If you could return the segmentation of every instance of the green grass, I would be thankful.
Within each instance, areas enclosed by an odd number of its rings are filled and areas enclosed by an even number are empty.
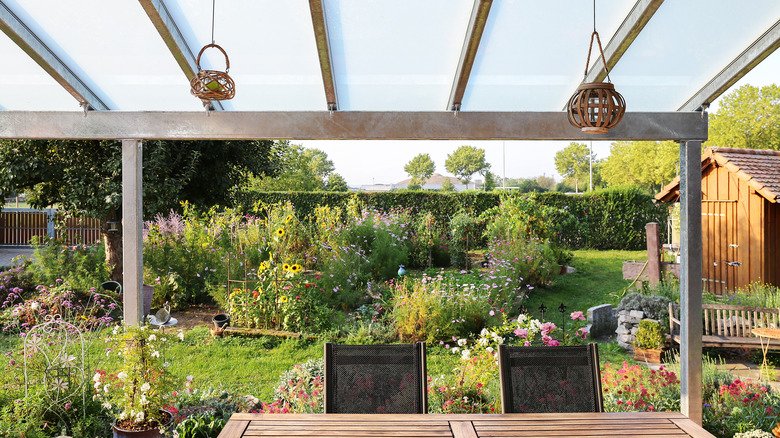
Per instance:
[[[537,318],[541,316],[538,306],[545,304],[550,312],[556,312],[558,307],[561,303],[565,304],[567,313],[579,310],[585,312],[588,308],[602,304],[611,304],[616,307],[619,303],[624,290],[630,285],[631,281],[622,279],[622,262],[632,260],[646,260],[646,251],[610,251],[578,250],[573,252],[574,257],[570,264],[576,269],[574,273],[558,276],[551,287],[533,289],[525,304],[530,314]]]

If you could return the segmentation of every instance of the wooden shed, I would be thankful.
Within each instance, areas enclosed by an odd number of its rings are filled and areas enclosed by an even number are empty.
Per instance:
[[[718,294],[748,285],[752,282],[761,282],[780,286],[780,206],[778,196],[780,192],[780,151],[713,147],[706,149],[702,157],[702,222],[703,244],[703,290]],[[680,195],[679,176],[673,182],[665,187],[654,197],[663,202],[678,202]]]

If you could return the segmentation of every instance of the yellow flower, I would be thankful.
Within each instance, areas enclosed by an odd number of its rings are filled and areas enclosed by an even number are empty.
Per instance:
[[[285,218],[285,223],[289,223],[292,218],[292,215],[291,214],[289,215]]]
[[[298,264],[295,264],[290,268],[291,272],[299,272],[301,269],[302,271],[302,266]]]
[[[282,228],[278,228],[275,234],[279,237],[283,236],[285,233],[284,229]]]
[[[291,270],[291,266],[289,264],[285,263],[283,266],[283,270],[286,271],[287,271]]]
[[[288,300],[289,299],[285,296],[283,294],[280,298],[280,302],[282,303],[286,303]]]

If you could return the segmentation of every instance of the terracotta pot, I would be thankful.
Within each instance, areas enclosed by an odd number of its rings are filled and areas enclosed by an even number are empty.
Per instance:
[[[168,421],[162,427],[146,430],[138,431],[134,431],[121,429],[116,426],[116,419],[112,425],[113,429],[113,438],[165,438],[168,436],[161,432],[161,429],[169,429],[173,422],[173,415],[167,410],[160,410],[168,415]]]
[[[663,363],[661,358],[663,353],[663,349],[644,349],[636,347],[634,349],[634,360],[650,363],[657,364]]]

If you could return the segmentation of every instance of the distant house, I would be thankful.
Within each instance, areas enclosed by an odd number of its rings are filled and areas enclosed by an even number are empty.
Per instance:
[[[424,190],[440,190],[444,181],[448,180],[453,184],[455,191],[462,191],[477,188],[479,184],[475,183],[463,184],[458,178],[450,176],[444,176],[435,172],[431,177],[427,179],[421,187]],[[412,180],[410,179],[406,179],[393,185],[395,187],[406,188],[411,184]]]
[[[752,282],[761,282],[780,286],[780,155],[780,151],[713,147],[706,149],[702,157],[702,181],[703,279],[705,291],[718,294],[748,285]],[[678,202],[680,197],[679,176],[654,197],[664,202]]]

